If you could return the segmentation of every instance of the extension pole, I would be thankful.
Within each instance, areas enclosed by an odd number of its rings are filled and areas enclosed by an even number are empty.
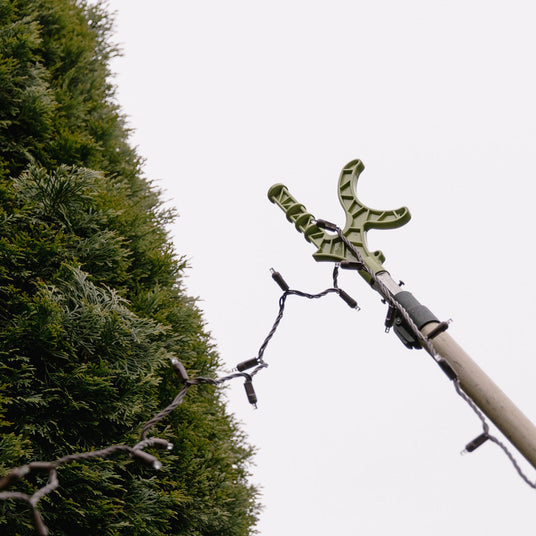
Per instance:
[[[444,358],[457,375],[461,388],[509,440],[532,466],[536,470],[536,427],[517,407],[506,395],[484,372],[455,341],[451,336],[444,332],[440,334],[433,340],[433,344],[439,355]],[[423,328],[424,335],[428,335],[435,325],[431,324]]]
[[[471,358],[445,330],[434,337],[431,342],[438,355],[442,357],[455,373],[460,386],[476,405],[497,427],[508,439],[532,466],[536,469],[536,427],[517,407],[507,396]],[[388,272],[381,272],[378,277],[388,289],[394,299],[401,291],[400,287],[391,277]],[[423,335],[428,336],[440,323],[436,321],[431,321],[420,328]]]
[[[355,191],[358,179],[365,166],[358,160],[353,160],[342,169],[338,185],[338,196],[346,215],[346,224],[343,230],[328,222],[318,220],[296,201],[283,184],[275,184],[268,192],[269,199],[284,211],[288,219],[307,240],[318,248],[313,257],[318,261],[331,261],[354,266],[368,283],[385,298],[393,308],[394,331],[408,348],[425,348],[463,392],[500,430],[532,466],[536,469],[536,427],[443,329],[445,325],[407,291],[402,291],[382,265],[386,258],[381,251],[369,252],[365,235],[369,229],[389,229],[399,227],[409,221],[410,213],[406,207],[389,211],[372,210],[359,200]],[[485,429],[484,440],[490,437]],[[472,451],[482,442],[471,446]]]

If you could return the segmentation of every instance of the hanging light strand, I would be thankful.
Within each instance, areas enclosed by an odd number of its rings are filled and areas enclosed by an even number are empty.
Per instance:
[[[264,354],[283,317],[288,296],[293,295],[310,299],[317,299],[336,292],[351,308],[358,308],[357,302],[337,286],[338,266],[335,266],[333,274],[333,286],[317,294],[311,294],[297,290],[290,289],[280,274],[272,269],[272,277],[284,292],[279,300],[279,310],[275,322],[259,349],[256,357],[238,364],[235,372],[218,378],[200,377],[190,378],[183,364],[175,356],[171,360],[171,365],[182,387],[172,402],[143,425],[140,436],[140,441],[133,446],[118,444],[97,450],[67,455],[54,461],[35,461],[23,466],[11,469],[0,481],[0,490],[2,490],[33,473],[48,472],[48,482],[31,495],[15,491],[0,491],[1,500],[20,500],[30,504],[33,523],[37,536],[48,536],[49,532],[38,508],[39,501],[60,486],[57,469],[64,465],[77,461],[108,458],[122,452],[156,470],[160,470],[163,466],[159,459],[145,450],[146,448],[157,447],[173,450],[173,444],[164,439],[146,436],[151,429],[180,406],[191,386],[206,385],[217,387],[228,381],[240,378],[244,379],[244,386],[248,402],[256,408],[257,396],[253,386],[253,376],[269,365],[264,360]],[[243,371],[254,367],[253,371],[249,373]]]
[[[348,306],[354,309],[360,310],[357,302],[346,292],[338,287],[338,276],[339,266],[335,265],[333,272],[333,286],[317,294],[312,294],[297,290],[291,289],[280,273],[271,268],[270,270],[273,279],[284,292],[279,299],[279,310],[274,323],[267,336],[261,345],[259,349],[256,357],[247,360],[240,363],[236,366],[236,370],[242,371],[254,368],[250,375],[255,376],[259,371],[268,366],[264,359],[264,353],[271,340],[275,334],[284,315],[287,297],[292,296],[296,296],[308,299],[317,299],[322,298],[330,294],[338,294]]]
[[[481,423],[483,432],[466,446],[463,453],[471,452],[488,440],[499,446],[504,452],[520,476],[531,488],[536,489],[536,482],[531,481],[524,473],[508,447],[495,436],[491,434],[489,425],[484,415],[479,409],[470,396],[465,393],[455,372],[450,366],[437,352],[432,342],[433,337],[424,335],[415,323],[403,305],[393,298],[390,291],[380,278],[365,263],[358,248],[354,246],[343,233],[342,229],[335,224],[324,220],[314,220],[318,227],[337,233],[339,238],[358,260],[357,269],[366,271],[373,285],[378,289],[391,309],[400,314],[420,343],[447,375],[453,383],[456,393],[464,400],[477,416]],[[445,326],[441,326],[442,331]]]

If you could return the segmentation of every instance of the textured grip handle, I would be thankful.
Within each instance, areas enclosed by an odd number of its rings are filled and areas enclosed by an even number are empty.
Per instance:
[[[409,221],[411,217],[409,211],[406,207],[390,211],[382,211],[370,209],[359,201],[355,190],[359,176],[365,167],[360,160],[354,160],[344,167],[339,178],[338,189],[339,200],[346,214],[346,222],[343,232],[344,236],[357,248],[368,268],[375,273],[385,270],[381,264],[386,260],[381,251],[369,252],[366,241],[366,232],[371,228],[382,229],[397,228]],[[304,234],[306,240],[314,244],[318,249],[313,256],[317,261],[353,262],[357,260],[354,254],[350,251],[339,237],[328,233],[317,226],[314,216],[290,194],[286,186],[282,184],[276,184],[270,188],[268,195],[269,199],[284,211],[288,220],[293,223],[298,231]],[[362,275],[369,279],[365,271],[361,271]]]

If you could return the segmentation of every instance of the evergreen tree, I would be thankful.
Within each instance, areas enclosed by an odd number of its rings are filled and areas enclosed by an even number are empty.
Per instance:
[[[186,295],[180,282],[187,263],[174,253],[166,229],[174,214],[162,208],[160,193],[143,177],[140,158],[128,144],[128,131],[114,98],[107,61],[117,52],[110,42],[111,21],[103,6],[72,0],[0,0],[0,473],[35,460],[54,460],[65,455],[120,444],[132,445],[138,441],[141,425],[172,400],[180,389],[168,363],[171,356],[177,357],[192,375],[215,375],[219,360],[194,300]],[[251,534],[258,513],[257,492],[247,481],[252,450],[232,416],[227,413],[219,391],[207,385],[189,393],[184,403],[157,426],[159,435],[175,445],[174,451],[161,457],[164,466],[159,473],[125,456],[69,464],[58,469],[61,486],[40,502],[43,518],[53,535],[179,535],[234,536]],[[0,500],[0,535],[33,535],[32,521],[26,503]],[[18,490],[31,493],[44,482],[40,478],[17,483]]]

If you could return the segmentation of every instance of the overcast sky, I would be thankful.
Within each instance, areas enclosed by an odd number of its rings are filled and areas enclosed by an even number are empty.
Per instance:
[[[331,265],[314,262],[314,250],[266,197],[270,185],[281,181],[314,216],[345,224],[337,196],[337,178],[345,163],[360,157],[366,168],[357,187],[361,201],[379,210],[409,206],[413,219],[401,229],[369,232],[369,246],[386,254],[385,267],[441,319],[453,318],[450,333],[531,419],[536,422],[536,351],[533,346],[536,254],[534,237],[536,110],[536,9],[532,1],[295,1],[111,0],[109,9],[117,11],[117,38],[125,55],[114,63],[119,101],[133,129],[132,141],[146,159],[145,174],[164,190],[164,197],[181,215],[171,230],[177,252],[189,259],[188,293],[200,298],[199,304],[226,368],[255,355],[275,319],[280,290],[270,278],[269,267],[278,269],[293,288],[315,293],[331,286]],[[228,389],[229,406],[258,450],[252,480],[262,485],[264,509],[259,526],[261,535],[424,536],[533,534],[536,493],[520,479],[505,455],[489,442],[470,455],[460,456],[465,444],[481,432],[479,421],[425,352],[405,350],[394,334],[384,334],[385,305],[356,274],[343,273],[339,284],[360,302],[361,312],[351,310],[335,295],[314,302],[289,296],[285,318],[264,357],[271,365],[254,380],[260,407],[255,411],[248,404],[240,381]],[[533,481],[536,472],[523,464]]]

